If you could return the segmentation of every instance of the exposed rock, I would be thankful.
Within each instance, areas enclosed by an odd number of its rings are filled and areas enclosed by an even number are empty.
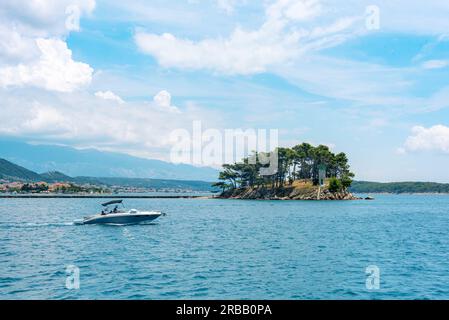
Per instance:
[[[256,188],[241,188],[228,190],[219,195],[218,198],[233,199],[250,199],[255,200],[257,199],[264,200],[357,200],[362,199],[355,196],[351,193],[347,191],[335,192],[333,193],[328,190],[327,186],[321,187],[319,192],[318,186],[314,186],[310,183],[303,182],[285,186],[281,188],[260,187]],[[318,199],[318,191],[320,195]]]

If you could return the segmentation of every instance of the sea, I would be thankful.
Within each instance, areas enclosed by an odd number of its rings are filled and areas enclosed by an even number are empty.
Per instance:
[[[164,211],[166,215],[149,224],[121,226],[103,225],[75,225],[73,221],[98,212],[103,199],[0,199],[0,299],[294,299],[449,299],[449,195],[374,195],[374,201],[276,201],[200,199],[125,199],[125,205],[129,208]]]

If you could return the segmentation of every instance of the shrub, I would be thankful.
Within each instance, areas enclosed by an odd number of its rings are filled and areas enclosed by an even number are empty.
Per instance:
[[[350,175],[344,175],[340,180],[343,188],[346,189],[347,189],[351,186],[352,182],[352,180],[353,174],[352,176]]]
[[[333,193],[341,191],[343,187],[341,181],[338,179],[334,177],[329,179],[329,191]]]

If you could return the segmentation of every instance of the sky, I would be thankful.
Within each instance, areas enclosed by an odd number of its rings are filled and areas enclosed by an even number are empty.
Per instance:
[[[358,180],[387,181],[449,181],[449,2],[444,0],[413,1],[369,0],[346,1],[326,0],[175,0],[171,1],[115,0],[1,0],[0,6],[0,137],[33,143],[65,145],[80,148],[92,148],[169,161],[174,142],[169,134],[178,129],[192,130],[193,121],[200,121],[204,129],[278,129],[280,145],[289,147],[302,142],[328,145],[334,152],[346,152]]]

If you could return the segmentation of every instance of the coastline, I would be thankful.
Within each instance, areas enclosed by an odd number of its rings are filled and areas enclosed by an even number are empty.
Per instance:
[[[33,194],[0,194],[0,199],[86,199],[221,199],[244,200],[270,200],[295,201],[299,200],[312,201],[343,201],[364,200],[367,195],[392,195],[397,196],[406,195],[429,196],[449,196],[449,193],[405,193],[369,192],[360,193],[356,194],[349,192],[330,193],[326,192],[321,195],[320,199],[313,195],[299,197],[279,196],[275,195],[271,196],[257,196],[245,194],[237,189],[237,193],[230,194],[226,192],[218,195],[214,194],[210,195],[206,195],[202,194],[198,195],[150,195],[128,194],[123,194],[119,195],[115,194]]]
[[[330,192],[328,186],[314,186],[309,183],[299,184],[286,186],[278,188],[259,187],[249,188],[239,188],[227,190],[223,192],[215,198],[225,199],[270,200],[299,200],[322,201],[343,201],[360,200],[364,199],[356,196],[347,190],[343,190],[336,192]]]
[[[65,199],[63,198],[74,199],[76,198],[81,199],[189,199],[212,198],[207,196],[201,195],[103,195],[82,195],[78,194],[68,195],[55,194],[43,195],[41,194],[3,195],[0,194],[0,199]]]
[[[377,195],[436,195],[449,196],[449,192],[367,192],[363,191],[365,192],[357,192],[358,194]]]

